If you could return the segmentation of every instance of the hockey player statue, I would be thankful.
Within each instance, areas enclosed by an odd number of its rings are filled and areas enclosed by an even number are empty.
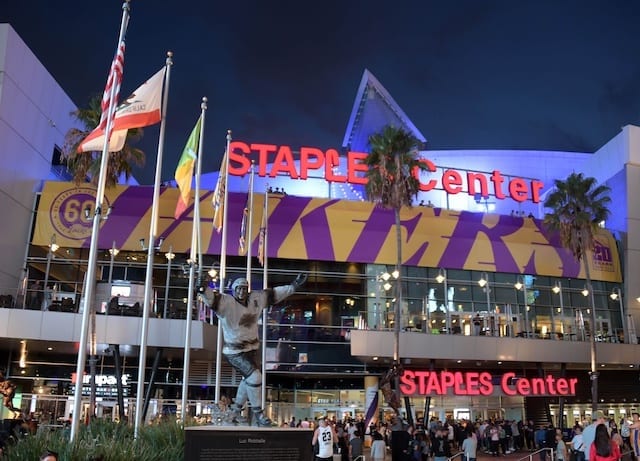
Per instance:
[[[248,400],[249,401],[257,426],[272,426],[271,420],[264,415],[262,397],[262,376],[259,357],[260,342],[258,331],[258,321],[264,309],[283,300],[294,293],[306,282],[307,278],[306,274],[299,274],[292,284],[280,286],[269,289],[250,291],[247,279],[239,278],[234,281],[231,288],[232,295],[221,293],[209,287],[201,291],[200,297],[218,316],[222,329],[224,342],[222,353],[233,368],[237,370],[244,378],[239,385],[234,402],[230,408],[239,416]]]

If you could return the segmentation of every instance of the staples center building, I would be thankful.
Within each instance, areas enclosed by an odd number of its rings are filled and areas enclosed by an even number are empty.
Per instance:
[[[588,418],[591,410],[590,378],[590,338],[595,336],[599,377],[599,408],[616,418],[639,409],[637,335],[640,289],[631,276],[640,270],[640,210],[634,201],[640,182],[640,128],[629,125],[595,153],[501,150],[423,151],[429,170],[420,177],[422,188],[413,207],[401,210],[403,265],[394,277],[396,250],[393,212],[375,207],[364,198],[361,160],[366,154],[368,136],[391,123],[425,139],[373,74],[364,71],[341,148],[321,150],[313,146],[266,145],[257,140],[234,140],[230,155],[226,261],[227,281],[246,274],[247,256],[240,254],[238,238],[247,201],[250,162],[256,164],[249,239],[252,289],[262,288],[263,270],[257,258],[262,222],[267,223],[266,254],[269,287],[290,282],[300,270],[310,274],[304,290],[269,310],[265,330],[268,411],[274,420],[311,418],[319,414],[360,415],[372,407],[380,376],[389,369],[394,349],[394,322],[400,322],[401,390],[416,417],[533,419],[567,425]],[[74,375],[83,306],[83,281],[86,274],[95,189],[66,182],[58,156],[74,105],[9,25],[0,25],[1,69],[5,76],[0,93],[0,146],[4,151],[0,202],[12,220],[1,222],[5,257],[0,268],[0,360],[19,387],[21,406],[50,419],[67,414],[76,383]],[[95,309],[101,395],[98,415],[133,414],[140,343],[141,319],[153,186],[121,185],[106,191],[106,204],[112,211],[101,224]],[[148,416],[175,410],[180,396],[189,279],[186,269],[193,223],[193,206],[176,221],[173,216],[178,194],[176,187],[161,188],[157,250],[154,257],[152,317],[149,324],[147,378],[153,389]],[[542,225],[543,203],[555,179],[564,179],[575,170],[611,187],[611,218],[598,234],[595,250],[588,254],[594,293],[585,292],[585,271]],[[210,312],[199,310],[191,315],[192,335],[189,386],[190,413],[206,415],[216,387],[216,324]],[[210,204],[218,173],[203,176],[201,198],[203,269],[220,268],[221,234],[212,231],[213,210]],[[224,362],[218,385],[232,395],[241,378]],[[395,283],[402,283],[403,297],[400,319],[394,317]],[[126,383],[122,402],[115,395],[116,373]],[[596,323],[590,324],[590,296],[595,300]],[[376,416],[383,417],[387,407],[382,403]],[[30,110],[11,110],[20,102]]]

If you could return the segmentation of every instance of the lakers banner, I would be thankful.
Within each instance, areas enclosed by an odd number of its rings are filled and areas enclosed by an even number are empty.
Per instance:
[[[416,266],[584,278],[584,269],[561,244],[558,235],[548,233],[539,220],[529,218],[422,207],[401,210],[403,264]],[[280,195],[269,195],[268,257],[274,258],[396,264],[396,241],[394,213],[365,202]],[[89,247],[96,190],[88,186],[78,187],[71,183],[47,182],[39,202],[33,244],[47,246],[54,234],[58,244],[64,247]],[[112,207],[111,215],[100,224],[99,248],[109,249],[114,241],[117,249],[140,251],[139,239],[148,237],[151,212],[153,188],[142,186],[119,186],[106,191],[105,207]],[[193,220],[193,204],[177,221],[173,215],[179,191],[174,188],[162,188],[160,198],[158,236],[164,238],[166,248],[172,246],[174,252],[189,252]],[[620,264],[615,240],[609,232],[603,230],[597,235],[595,251],[589,257],[592,278],[596,280],[621,282]],[[246,193],[230,193],[227,226],[227,255],[238,255],[241,224],[246,201]],[[212,230],[213,210],[210,191],[202,191],[201,196],[201,227],[205,254],[220,254],[221,235]],[[247,240],[252,246],[252,254],[257,254],[258,239],[264,200],[264,194],[255,194],[252,233]]]

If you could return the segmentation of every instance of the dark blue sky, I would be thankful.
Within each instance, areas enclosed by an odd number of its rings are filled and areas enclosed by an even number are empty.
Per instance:
[[[204,171],[218,170],[228,128],[236,140],[339,149],[363,70],[367,67],[381,82],[428,140],[427,149],[509,148],[593,151],[615,136],[623,125],[640,123],[640,3],[636,0],[569,1],[467,0],[436,1],[330,0],[319,2],[244,0],[225,2],[195,0],[179,2],[132,0],[122,95],[126,96],[163,65],[167,49],[175,53],[170,88],[163,180],[172,178],[177,160],[199,113],[201,96],[209,97],[206,125]],[[92,94],[101,94],[116,45],[122,2],[116,0],[80,1],[22,0],[2,3],[0,22],[10,22],[77,105],[83,106]],[[147,168],[135,173],[141,183],[152,183],[158,129],[149,128],[141,145],[148,155]]]

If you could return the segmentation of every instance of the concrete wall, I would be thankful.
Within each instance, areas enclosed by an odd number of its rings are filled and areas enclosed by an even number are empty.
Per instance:
[[[55,145],[62,147],[65,134],[74,124],[70,114],[76,107],[67,95],[8,23],[0,25],[0,156],[2,163],[0,170],[0,252],[0,294],[15,294],[24,264],[26,246],[30,236],[30,226],[35,194],[41,189],[42,180],[51,177],[51,163]]]

